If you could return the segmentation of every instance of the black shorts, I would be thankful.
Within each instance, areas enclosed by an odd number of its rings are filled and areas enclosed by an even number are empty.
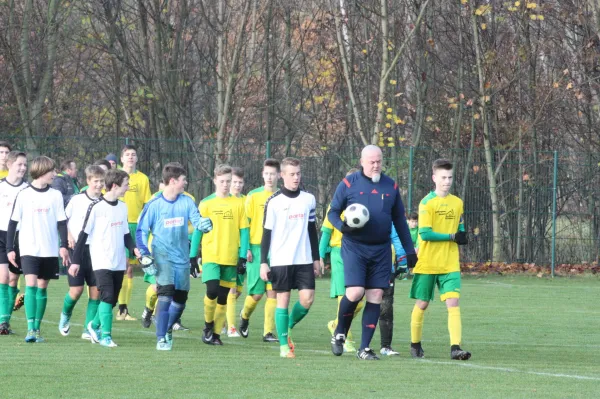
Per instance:
[[[43,280],[57,280],[59,277],[59,266],[58,257],[44,257],[26,256],[22,256],[21,259],[23,274],[28,275],[32,274]]]
[[[100,293],[100,300],[106,303],[110,303],[114,307],[117,302],[119,293],[121,289],[125,271],[115,271],[106,269],[94,270],[97,287]]]
[[[9,271],[15,274],[22,274],[21,263],[20,259],[19,244],[18,238],[19,236],[17,231],[14,244],[14,249],[16,253],[16,261],[19,266],[18,268],[8,261],[6,249],[7,233],[8,232],[0,230],[0,264],[8,264]]]
[[[313,264],[306,265],[299,265],[279,266],[271,267],[271,281],[273,290],[277,292],[287,292],[293,289],[303,290],[304,289],[315,290],[315,278]]]
[[[96,287],[96,278],[94,272],[92,268],[91,258],[89,249],[89,245],[84,245],[83,255],[81,261],[79,273],[74,277],[67,273],[69,287],[80,287],[85,285],[86,283],[88,287]],[[69,254],[72,260],[73,256],[73,251],[69,248]]]

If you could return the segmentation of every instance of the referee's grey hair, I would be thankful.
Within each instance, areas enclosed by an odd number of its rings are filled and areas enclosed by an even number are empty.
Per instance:
[[[368,145],[364,147],[361,152],[361,158],[363,158],[365,157],[367,153],[376,152],[380,152],[378,153],[382,154],[382,152],[380,148],[374,145]]]

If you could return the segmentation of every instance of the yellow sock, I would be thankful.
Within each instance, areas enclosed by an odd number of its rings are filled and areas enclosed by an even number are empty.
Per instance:
[[[127,305],[128,304],[127,299],[128,294],[127,293],[129,286],[127,282],[127,276],[125,276],[123,282],[118,298],[118,303],[123,305]]]
[[[146,293],[146,299],[145,306],[152,311],[156,308],[155,307],[157,300],[157,293],[153,286],[151,285],[147,288]]]
[[[274,333],[275,327],[275,313],[277,305],[277,300],[274,298],[267,298],[265,303],[264,316],[264,335],[270,333]]]
[[[421,342],[422,338],[423,325],[424,315],[424,310],[420,309],[417,305],[415,305],[412,312],[411,319],[411,343],[417,343]]]
[[[451,345],[460,345],[462,336],[462,327],[460,311],[460,307],[449,307],[448,310],[448,327],[450,338]]]
[[[217,300],[216,298],[212,300],[205,296],[204,299],[204,311],[205,321],[206,323],[210,323],[215,321],[215,311],[217,304]]]
[[[244,305],[244,307],[242,311],[242,317],[245,319],[249,319],[251,315],[255,309],[258,303],[259,302],[255,301],[251,295],[248,295],[245,300]]]
[[[338,317],[340,304],[343,297],[344,296],[338,296],[337,299],[337,307],[335,316],[332,320],[332,326],[334,330],[337,328],[337,319]]]
[[[127,283],[128,287],[126,294],[126,300],[125,304],[127,304],[127,305],[131,302],[131,298],[133,285],[133,278],[126,277],[125,279]]]
[[[223,327],[226,320],[226,317],[227,305],[223,305],[217,304],[216,309],[214,313],[214,323],[213,332],[216,334],[221,334],[222,327]]]
[[[356,318],[356,317],[364,307],[365,305],[366,300],[364,299],[358,303],[358,304],[354,312],[353,319]]]
[[[236,294],[232,294],[231,291],[228,295],[227,300],[227,305],[226,316],[227,320],[228,328],[234,327],[235,325],[236,313],[236,306],[237,298]]]

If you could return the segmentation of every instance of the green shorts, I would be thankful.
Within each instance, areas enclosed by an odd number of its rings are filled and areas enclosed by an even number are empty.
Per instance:
[[[449,298],[460,298],[461,280],[460,272],[453,272],[445,274],[414,274],[410,294],[410,298],[430,302],[434,297],[434,290],[436,285],[440,293],[440,298],[442,302]]]
[[[247,291],[249,295],[261,295],[265,294],[266,290],[272,290],[271,283],[263,281],[260,276],[260,268],[261,254],[260,245],[250,244],[250,249],[252,253],[253,258],[253,262],[247,262],[247,269],[246,273],[247,277]]]
[[[143,281],[150,284],[156,284],[156,277],[153,275],[149,275],[145,273],[144,272],[144,277]]]
[[[136,241],[136,232],[138,224],[136,223],[128,223],[130,234],[132,238],[135,245],[137,246]],[[128,249],[126,249],[126,252],[127,258],[131,259],[135,259],[135,254],[130,254]]]
[[[345,295],[344,268],[343,261],[341,255],[341,247],[332,247],[330,255],[331,269],[330,298],[336,298]]]
[[[245,275],[246,274],[237,274],[236,282],[237,290],[240,294],[243,290],[243,286]]]
[[[219,265],[215,263],[203,263],[202,274],[202,282],[205,283],[212,280],[220,280],[220,286],[231,288],[236,287],[237,273],[237,266]]]

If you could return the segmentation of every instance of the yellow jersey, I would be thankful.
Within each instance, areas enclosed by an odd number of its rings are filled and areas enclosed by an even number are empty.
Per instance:
[[[250,191],[247,196],[245,202],[245,210],[246,214],[249,219],[250,229],[250,245],[260,245],[262,240],[264,216],[264,210],[266,202],[274,193],[274,192],[266,190],[264,186]]]
[[[240,244],[240,230],[249,227],[248,220],[245,212],[243,200],[237,197],[231,195],[225,198],[220,198],[213,194],[200,201],[199,210],[202,217],[210,217],[214,228],[208,233],[203,234],[201,243],[202,247],[202,264],[213,263],[225,266],[237,266]]]
[[[8,170],[0,170],[0,179],[2,179],[6,178],[8,174]]]
[[[137,170],[129,175],[129,189],[121,199],[127,205],[128,213],[128,223],[137,223],[139,216],[141,213],[146,202],[148,202],[151,198],[150,186],[148,177],[143,173]]]
[[[448,234],[454,234],[459,231],[459,227],[463,222],[463,201],[459,198],[451,194],[444,197],[438,197],[435,192],[431,192],[419,203],[419,217],[418,221],[419,233],[425,228],[431,228],[435,233]],[[458,244],[452,241],[426,241],[422,240],[419,245],[418,261],[414,271],[415,274],[445,274],[453,272],[460,271],[459,254]]]
[[[327,217],[325,217],[321,229],[327,229],[332,230],[330,240],[328,245],[331,247],[341,247],[342,240],[343,234],[332,225]],[[341,213],[341,219],[344,220],[344,212]],[[327,210],[327,214],[329,213],[330,205]]]

